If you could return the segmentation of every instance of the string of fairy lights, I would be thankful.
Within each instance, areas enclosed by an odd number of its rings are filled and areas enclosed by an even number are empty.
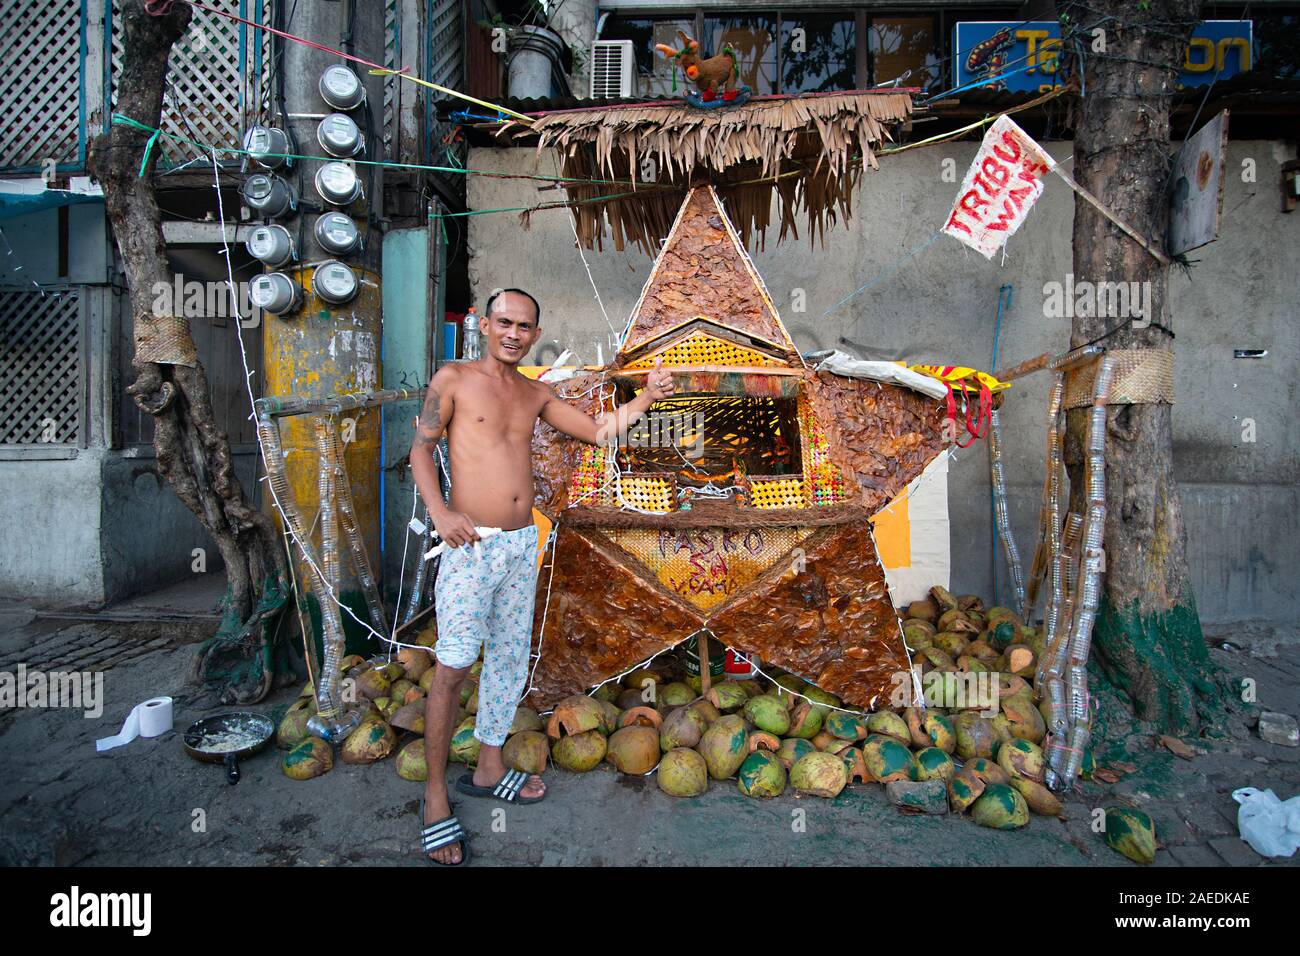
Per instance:
[[[612,192],[606,195],[534,204],[527,206],[467,211],[460,213],[441,213],[443,218],[508,212],[525,212],[561,208],[571,208],[580,203],[611,202],[656,190],[680,190],[682,186],[673,184],[665,185],[638,183],[627,180],[590,177],[567,177],[557,174],[553,176],[474,169],[468,167],[408,163],[386,160],[362,159],[354,155],[348,159],[349,164],[372,167],[380,167],[454,175],[477,176],[506,180],[520,180],[540,182],[561,186],[570,185],[589,185],[632,188],[632,192]],[[141,175],[145,173],[151,149],[165,139],[179,146],[186,146],[198,149],[211,158],[215,176],[214,188],[217,192],[219,207],[221,202],[220,156],[254,157],[261,161],[318,162],[332,162],[338,160],[338,155],[315,155],[298,152],[275,138],[269,148],[250,149],[247,141],[243,147],[222,146],[203,142],[197,138],[185,137],[140,122],[133,118],[114,113],[110,122],[131,127],[141,134],[148,134],[141,165]],[[371,72],[414,82],[497,111],[499,117],[509,116],[516,122],[531,122],[530,118],[504,109],[498,106],[428,82],[398,71],[394,71],[339,50],[335,50],[301,37],[212,8],[200,3],[190,3],[193,7],[240,22],[252,27],[270,31],[283,39],[306,44],[369,67]],[[1183,26],[1152,20],[1137,22],[1122,21],[1079,0],[1073,0],[1066,7],[1078,7],[1098,18],[1087,27],[1075,27],[1063,22],[1062,50],[1068,52],[1071,48],[1067,41],[1080,33],[1085,34],[1096,28],[1111,24],[1120,25],[1127,29],[1141,29],[1159,33],[1164,26]],[[345,611],[358,624],[388,646],[390,656],[396,648],[419,646],[396,641],[396,621],[391,635],[381,634],[355,614],[333,591],[327,583],[328,598]],[[983,127],[998,117],[998,113],[968,127],[924,143],[905,144],[897,149],[880,151],[880,156],[914,146],[935,145]],[[597,302],[614,338],[618,337],[579,241],[577,247]],[[877,281],[882,281],[938,238],[938,232],[882,272]],[[255,401],[250,382],[253,373],[249,368],[239,323],[235,323],[250,402]],[[994,82],[999,78],[992,77],[977,83],[955,88],[928,97],[924,102],[928,103],[972,87]],[[1073,48],[1076,56],[1083,58],[1087,55],[1138,62],[1142,61],[1113,54],[1085,54],[1084,48],[1076,44]],[[549,572],[553,578],[555,558],[553,548],[558,529],[558,521],[548,540],[546,550],[551,556]],[[613,487],[616,492],[621,474],[617,465],[613,465],[603,487]],[[1038,54],[1030,54],[1002,66],[1003,76],[1019,71],[1006,69],[1032,58]],[[232,296],[235,295],[233,273],[230,269],[229,247],[226,245],[227,279]],[[6,235],[0,228],[0,240],[4,241],[6,257],[14,257],[15,253]],[[830,309],[828,313],[864,291],[871,283],[851,293]],[[532,676],[541,657],[539,645],[529,677],[529,690],[533,689]],[[592,389],[601,389],[601,404],[612,397],[612,391],[606,397],[603,382],[598,382]],[[274,488],[268,480],[275,507],[284,515],[282,504],[276,497]],[[543,615],[543,628],[550,601],[550,584],[548,584]],[[300,556],[310,563],[311,558],[301,542],[297,542]],[[398,605],[399,609],[406,561],[404,548],[403,577],[399,580]],[[799,175],[804,170],[797,168],[786,170],[781,176]],[[219,208],[224,242],[226,222],[223,208]],[[28,280],[44,295],[46,290],[29,275]],[[286,519],[286,541],[294,532]],[[646,660],[625,673],[630,673],[647,664]],[[938,64],[959,55],[955,50]],[[259,436],[259,449],[264,459],[266,453]],[[1164,31],[1171,36],[1186,37],[1183,33]],[[1031,23],[1033,19],[1022,21],[1021,25]],[[14,271],[23,270],[20,263]],[[138,144],[130,144],[132,148],[140,148]],[[1081,62],[1078,72],[1083,73]],[[610,679],[617,680],[624,674]]]

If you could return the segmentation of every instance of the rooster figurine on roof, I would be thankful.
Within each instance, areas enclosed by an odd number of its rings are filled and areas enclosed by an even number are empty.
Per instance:
[[[698,41],[691,39],[685,32],[678,30],[683,45],[679,50],[665,44],[656,44],[656,49],[683,69],[688,79],[695,83],[699,93],[687,92],[685,98],[688,104],[698,108],[716,108],[724,106],[737,106],[749,101],[750,88],[742,83],[737,89],[739,77],[735,51],[728,45],[717,55],[701,59]],[[723,95],[718,100],[719,89]]]

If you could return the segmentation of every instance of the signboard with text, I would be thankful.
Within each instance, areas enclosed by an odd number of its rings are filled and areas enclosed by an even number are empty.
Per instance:
[[[1044,189],[1042,178],[1054,164],[1054,160],[1007,115],[1002,115],[990,127],[967,173],[942,231],[990,258],[999,250],[1024,221],[1030,209]]]
[[[1061,26],[1054,21],[1026,22],[959,22],[954,27],[954,88],[991,79],[983,86],[992,89],[1027,92],[1045,92],[1065,80],[1059,73],[1057,57],[1061,41]],[[1252,64],[1253,23],[1248,20],[1208,20],[1200,23],[1194,30],[1179,77],[1180,87],[1195,87],[1250,71]],[[1095,39],[1086,31],[1080,38],[1085,58]]]

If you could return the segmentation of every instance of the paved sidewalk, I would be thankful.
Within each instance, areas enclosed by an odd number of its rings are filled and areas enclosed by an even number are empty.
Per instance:
[[[238,786],[226,785],[221,766],[196,763],[184,754],[177,731],[218,707],[184,682],[196,648],[163,629],[134,625],[39,620],[21,609],[0,609],[0,671],[22,660],[49,670],[74,666],[104,666],[104,715],[95,721],[67,709],[0,710],[0,864],[172,865],[377,863],[419,865],[416,816],[421,786],[398,778],[391,759],[366,768],[343,765],[311,782],[285,779],[274,749],[247,760]],[[966,818],[903,816],[887,803],[881,786],[856,786],[830,801],[809,797],[756,801],[740,796],[733,782],[713,783],[705,797],[676,801],[660,793],[652,778],[622,778],[606,766],[583,776],[548,770],[549,799],[539,806],[515,807],[457,796],[476,862],[495,864],[719,865],[820,864],[1131,866],[1091,830],[1092,808],[1126,803],[1152,813],[1162,847],[1154,865],[1300,865],[1300,858],[1267,864],[1236,836],[1236,806],[1229,794],[1240,786],[1271,788],[1284,799],[1300,792],[1300,750],[1266,743],[1238,722],[1225,728],[1227,739],[1188,742],[1204,752],[1186,761],[1153,744],[1154,736],[1135,726],[1127,741],[1128,759],[1141,769],[1112,785],[1088,783],[1067,799],[1065,821],[1035,816],[1022,831],[984,830]],[[1256,679],[1261,706],[1294,714],[1300,711],[1300,643],[1261,631],[1237,651],[1212,651],[1233,674]],[[176,698],[175,731],[97,756],[93,740],[117,732],[126,713],[139,701],[162,693]],[[287,690],[255,709],[272,713],[291,702]]]

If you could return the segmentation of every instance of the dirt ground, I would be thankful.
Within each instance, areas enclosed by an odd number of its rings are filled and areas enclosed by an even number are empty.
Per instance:
[[[272,748],[243,762],[241,783],[230,787],[220,766],[197,763],[184,753],[178,732],[200,716],[226,709],[185,682],[201,628],[172,624],[146,626],[106,620],[50,620],[13,605],[0,608],[0,671],[14,672],[18,662],[47,671],[100,667],[104,676],[102,717],[88,720],[78,709],[0,709],[0,864],[165,866],[384,864],[419,865],[417,811],[422,785],[399,779],[390,759],[368,767],[343,765],[315,780],[295,783],[281,774],[279,753]],[[1242,787],[1272,788],[1283,800],[1300,792],[1300,749],[1263,742],[1244,717],[1225,720],[1217,738],[1189,741],[1196,752],[1190,761],[1173,756],[1145,729],[1112,712],[1108,723],[1127,731],[1123,747],[1134,770],[1112,785],[1089,781],[1067,797],[1065,820],[1034,816],[1027,827],[1011,832],[987,830],[956,816],[905,816],[889,804],[880,785],[857,785],[833,800],[788,795],[763,802],[741,796],[732,782],[715,782],[702,798],[678,801],[661,794],[652,777],[626,778],[605,767],[581,776],[548,769],[549,799],[525,808],[459,797],[458,812],[469,833],[474,863],[552,865],[828,864],[1132,866],[1090,828],[1094,808],[1128,804],[1152,814],[1161,846],[1154,865],[1300,865],[1300,857],[1267,863],[1238,838],[1233,790]],[[1300,714],[1300,636],[1259,627],[1222,629],[1213,656],[1233,676],[1254,679],[1262,709]],[[116,733],[132,705],[158,694],[175,698],[174,731],[97,755],[94,740]],[[277,715],[292,701],[292,690],[251,709]]]

